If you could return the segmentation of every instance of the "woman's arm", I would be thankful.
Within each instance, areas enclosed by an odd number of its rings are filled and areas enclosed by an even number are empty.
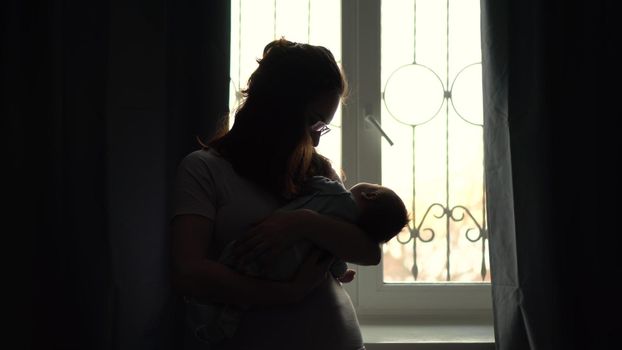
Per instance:
[[[224,265],[207,258],[207,253],[213,230],[213,225],[211,221],[199,215],[180,215],[175,218],[171,225],[172,281],[173,287],[179,294],[207,299],[214,302],[263,305],[274,304],[285,304],[299,301],[325,278],[330,261],[324,258],[317,250],[309,256],[300,269],[293,282],[277,282],[257,279],[240,274]]]
[[[291,211],[275,213],[253,228],[245,240],[240,240],[234,250],[234,254],[244,260],[251,260],[262,254],[267,254],[274,257],[300,239],[307,239],[339,258],[343,260],[361,265],[376,265],[380,262],[381,250],[380,245],[371,240],[362,230],[353,224],[326,216],[307,209],[299,209]]]
[[[360,228],[353,224],[324,215],[319,214],[311,210],[301,209],[300,218],[302,229],[300,233],[302,237],[308,239],[314,243],[346,261],[362,265],[376,265],[380,262],[381,252],[381,246],[370,239]]]

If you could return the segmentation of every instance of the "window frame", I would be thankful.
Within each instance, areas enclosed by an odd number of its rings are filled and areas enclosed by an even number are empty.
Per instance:
[[[341,0],[341,62],[349,83],[349,93],[346,102],[341,108],[341,128],[335,128],[333,132],[341,131],[341,167],[346,175],[345,185],[349,188],[353,184],[363,181],[381,183],[381,155],[383,139],[377,127],[368,121],[367,117],[373,117],[380,123],[382,98],[381,65],[381,0]],[[443,316],[445,321],[451,321],[453,315],[459,318],[465,316],[471,320],[479,319],[482,315],[487,321],[492,319],[492,300],[491,285],[487,283],[419,283],[387,284],[382,281],[383,262],[376,266],[360,266],[349,264],[358,273],[352,282],[343,285],[349,294],[359,316],[391,315],[413,317]]]
[[[373,117],[379,122],[382,99],[380,69],[381,41],[381,0],[342,0],[342,63],[350,88],[347,102],[342,109],[342,168],[347,176],[344,184],[348,187],[360,181],[381,183],[381,135],[377,128],[368,121],[367,117]],[[382,281],[383,262],[376,266],[349,266],[357,272],[354,282],[343,285],[350,295],[358,315],[383,315],[462,316],[486,317],[492,313],[492,296],[490,283],[447,283],[387,284]]]

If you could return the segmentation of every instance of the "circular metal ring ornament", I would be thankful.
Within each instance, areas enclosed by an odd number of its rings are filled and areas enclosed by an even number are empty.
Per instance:
[[[383,91],[383,100],[388,112],[394,119],[403,124],[411,126],[425,124],[436,116],[442,108],[444,102],[445,92],[444,86],[440,77],[431,69],[424,65],[413,63],[398,67],[388,78]]]
[[[478,126],[483,126],[483,106],[480,102],[479,109],[469,111],[467,107],[463,109],[464,105],[461,101],[483,101],[481,62],[477,62],[468,65],[461,69],[455,77],[451,85],[451,98],[450,98],[452,107],[458,116],[467,123]],[[470,84],[472,79],[475,79],[479,84],[476,83],[479,88],[474,89],[472,88],[474,84]],[[475,77],[470,76],[475,73]],[[480,118],[479,120],[475,120],[474,118]],[[462,108],[463,113],[459,112]],[[459,96],[464,96],[464,99],[463,99]],[[477,94],[477,96],[473,96],[473,94]],[[458,99],[454,98],[458,95]],[[459,80],[460,76],[463,78]]]

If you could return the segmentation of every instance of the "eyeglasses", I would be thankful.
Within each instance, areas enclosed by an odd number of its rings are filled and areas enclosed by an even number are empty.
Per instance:
[[[317,132],[322,136],[329,132],[331,130],[327,125],[327,124],[322,121],[317,121],[317,122],[313,124],[310,128],[312,131]]]

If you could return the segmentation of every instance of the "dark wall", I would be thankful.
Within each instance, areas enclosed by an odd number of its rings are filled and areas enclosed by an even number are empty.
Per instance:
[[[535,309],[527,325],[542,332],[543,349],[604,349],[618,342],[616,334],[621,330],[619,322],[611,321],[611,315],[620,314],[620,288],[612,281],[617,278],[620,252],[616,209],[620,191],[620,177],[615,169],[619,164],[620,129],[613,124],[622,114],[617,106],[620,94],[620,63],[622,59],[613,2],[536,1],[509,1],[509,108],[511,112],[509,118],[517,241],[522,255],[519,260],[523,280],[533,288],[523,296],[525,307]]]

